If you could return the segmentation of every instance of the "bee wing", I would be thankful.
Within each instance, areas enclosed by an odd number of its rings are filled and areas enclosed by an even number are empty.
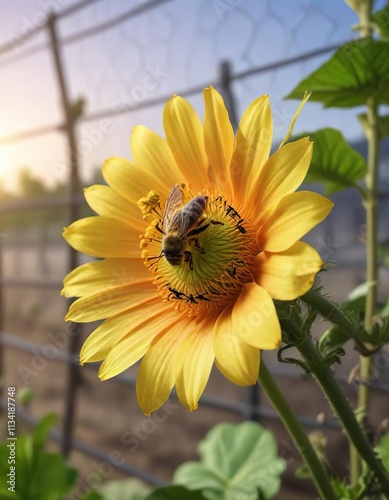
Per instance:
[[[179,209],[181,208],[182,204],[183,195],[181,190],[178,184],[176,184],[171,191],[167,199],[162,220],[162,226],[165,232],[167,232],[171,229],[174,217]]]

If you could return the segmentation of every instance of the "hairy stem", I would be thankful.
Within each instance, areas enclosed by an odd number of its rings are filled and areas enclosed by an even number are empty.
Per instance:
[[[319,293],[311,290],[299,298],[320,313],[320,315],[327,319],[332,323],[339,326],[351,339],[353,339],[360,352],[367,354],[369,353],[364,344],[360,339],[359,333],[354,326],[344,314],[334,304]]]
[[[381,462],[376,456],[359,424],[353,411],[343,394],[330,369],[323,364],[323,360],[312,342],[309,337],[303,342],[297,348],[304,358],[307,365],[326,395],[332,408],[340,420],[349,439],[356,451],[362,458],[381,484],[382,490],[389,499],[389,477],[384,468]]]

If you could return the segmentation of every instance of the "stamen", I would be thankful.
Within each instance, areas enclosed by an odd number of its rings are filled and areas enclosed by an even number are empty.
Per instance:
[[[163,298],[179,311],[187,310],[189,315],[198,315],[211,310],[219,310],[235,300],[244,284],[252,281],[252,265],[259,250],[256,245],[255,232],[249,220],[226,200],[221,195],[207,195],[207,204],[197,224],[195,223],[181,236],[176,236],[172,238],[181,237],[184,247],[181,259],[177,253],[174,258],[166,258],[163,244],[164,240],[160,235],[169,235],[162,223],[163,215],[154,217],[141,239],[141,246],[146,267],[154,274],[154,282]],[[153,190],[146,199],[157,199],[158,195]],[[142,207],[147,207],[144,201]],[[153,193],[154,198],[149,196]]]

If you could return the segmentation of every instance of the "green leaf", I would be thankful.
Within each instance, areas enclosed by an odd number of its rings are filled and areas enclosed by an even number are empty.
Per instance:
[[[384,267],[389,267],[389,245],[387,244],[380,244],[382,245],[378,245],[378,255],[380,259],[380,265]]]
[[[343,330],[336,325],[334,325],[324,333],[320,338],[318,344],[319,351],[323,357],[327,357],[333,355],[340,356],[342,353],[341,349],[342,349],[344,345],[351,338],[343,332]]]
[[[33,441],[33,453],[35,454],[42,450],[44,446],[45,442],[50,431],[55,424],[58,418],[56,414],[52,413],[43,417],[36,426],[33,431],[32,437]]]
[[[77,477],[77,470],[68,467],[64,459],[61,455],[52,453],[46,453],[43,448],[46,437],[56,418],[54,415],[47,415],[35,428],[32,435],[24,436],[19,436],[15,443],[15,452],[16,464],[8,464],[8,457],[10,454],[12,440],[0,444],[0,469],[9,471],[11,465],[15,466],[17,473],[15,499],[32,500],[57,500],[70,491]],[[1,489],[0,491],[0,498],[3,498]]]
[[[382,461],[383,464],[387,471],[389,471],[389,433],[386,433],[381,439],[379,443],[375,448],[375,450]]]
[[[95,491],[89,491],[83,496],[81,500],[104,500],[103,496],[99,493]]]
[[[381,318],[376,316],[372,329],[371,338],[372,336],[372,342],[376,345],[383,345],[389,342],[389,317]]]
[[[213,428],[199,445],[200,462],[188,462],[177,468],[172,483],[183,485],[193,490],[201,489],[208,500],[215,500],[235,499],[248,500],[257,500],[260,489],[265,499],[272,498],[280,488],[280,476],[285,468],[285,461],[277,456],[277,447],[273,434],[254,422],[245,422],[241,424],[219,424]]]
[[[99,488],[98,492],[101,496],[103,500],[145,500],[151,489],[150,487],[140,480],[131,478],[131,479],[122,480],[118,481],[112,481],[108,482]]]
[[[287,97],[291,99],[302,99],[306,91],[313,92],[309,100],[321,102],[326,107],[352,107],[366,104],[368,97],[375,97],[377,104],[389,104],[389,43],[369,38],[365,38],[349,42],[341,46],[329,60],[299,83]]]
[[[28,478],[30,486],[30,500],[57,500],[70,491],[74,484],[77,477],[77,471],[68,467],[64,459],[61,455],[52,453],[42,453],[34,460],[38,460],[34,467],[34,472],[32,477]]]
[[[381,140],[388,136],[389,136],[389,115],[378,116],[378,129],[379,139]],[[367,115],[366,113],[362,113],[358,115],[357,116],[364,130],[366,137],[368,137],[369,131],[369,127]]]
[[[312,161],[304,182],[321,182],[324,184],[325,194],[328,195],[354,185],[367,174],[367,166],[363,157],[349,146],[342,134],[338,130],[330,128],[326,128],[316,131],[303,133],[297,138],[310,136],[314,143]]]
[[[344,484],[341,480],[337,478],[332,478],[332,485],[338,500],[355,500],[359,499],[361,494],[363,490],[363,486],[358,483],[354,485],[348,485]],[[364,495],[363,498],[367,498]]]
[[[386,6],[382,9],[372,14],[371,17],[375,29],[379,36],[384,40],[389,39],[389,1]]]
[[[303,135],[309,135],[314,142],[313,154],[311,164],[304,182],[324,182],[325,194],[329,195],[337,191],[353,186],[366,175],[367,169],[366,161],[359,153],[352,149],[338,130],[330,128],[326,128]]]
[[[0,498],[3,500],[22,500],[20,496],[16,493],[14,493],[11,491],[9,491],[3,487],[0,487]]]
[[[167,487],[162,487],[155,490],[148,496],[146,500],[202,500],[207,500],[203,494],[201,490],[189,490],[182,486],[169,486]]]

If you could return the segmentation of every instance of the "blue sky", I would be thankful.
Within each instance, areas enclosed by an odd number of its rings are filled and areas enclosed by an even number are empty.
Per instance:
[[[179,92],[190,86],[209,83],[217,79],[219,61],[229,59],[235,72],[248,69],[353,38],[351,27],[358,19],[342,0],[193,0],[172,0],[133,19],[128,20],[112,29],[75,43],[63,45],[65,69],[72,98],[84,97],[87,103],[86,113],[106,109],[112,109],[120,103],[129,106],[150,99]],[[47,33],[42,33],[30,40],[21,49],[0,56],[1,85],[0,90],[0,137],[28,129],[59,123],[61,119],[60,101],[50,52],[45,50],[19,61],[7,63],[27,49],[47,40]],[[162,105],[141,110],[133,110],[117,117],[108,117],[106,122],[88,122],[79,127],[78,134],[81,144],[80,164],[82,176],[86,179],[92,170],[110,156],[130,157],[129,136],[133,125],[142,124],[162,133]],[[51,185],[67,177],[66,141],[62,134],[55,132],[7,146],[0,145],[0,176],[7,187],[14,186],[18,169],[25,165]],[[266,93],[270,95],[275,117],[275,140],[280,141],[286,133],[288,123],[298,105],[297,101],[286,101],[282,99],[300,80],[325,60],[325,56],[235,82],[233,88],[239,115],[256,96]],[[12,7],[6,2],[0,3],[0,44],[7,42],[13,35],[25,32],[26,26],[42,23],[48,6],[60,10],[74,4],[76,0],[13,0]],[[99,0],[72,16],[64,19],[59,23],[59,36],[63,38],[122,14],[146,0]],[[341,129],[350,140],[361,136],[360,126],[354,118],[355,110],[323,110],[319,104],[309,103],[305,108],[296,126],[296,131],[314,130],[326,126],[335,126]],[[204,111],[200,94],[189,98],[201,116]]]

